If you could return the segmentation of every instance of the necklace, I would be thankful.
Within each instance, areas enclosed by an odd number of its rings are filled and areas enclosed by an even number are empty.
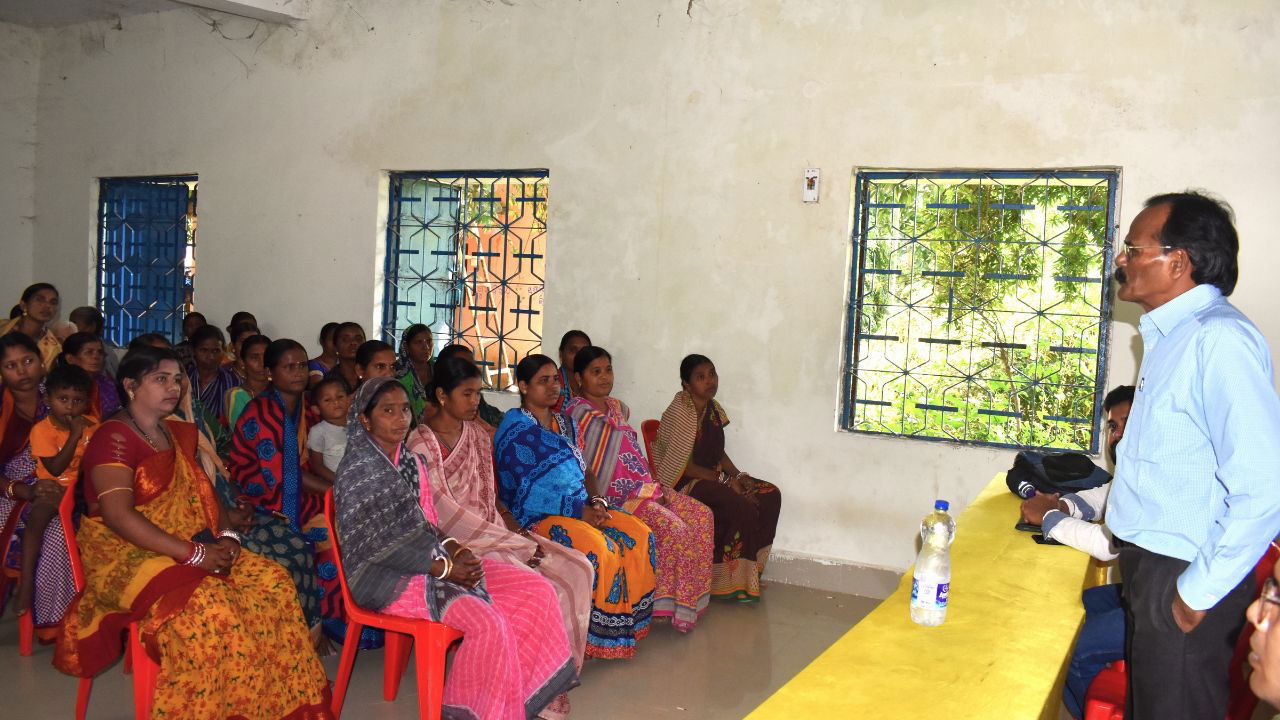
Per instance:
[[[148,433],[141,428],[130,410],[126,409],[125,411],[129,419],[135,430],[139,433],[152,449],[158,452],[159,448]]]

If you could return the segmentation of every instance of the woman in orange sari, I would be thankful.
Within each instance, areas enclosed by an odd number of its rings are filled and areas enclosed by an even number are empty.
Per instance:
[[[122,632],[130,622],[140,622],[144,646],[160,668],[154,691],[153,716],[201,718],[331,718],[326,674],[314,653],[291,580],[279,565],[239,547],[238,534],[228,527],[245,516],[228,517],[196,461],[196,430],[192,424],[163,419],[178,405],[182,372],[175,352],[146,348],[127,356],[118,373],[128,398],[126,408],[102,425],[82,458],[88,512],[77,534],[87,585],[67,612],[53,661],[57,668],[69,674],[91,678],[120,657]]]

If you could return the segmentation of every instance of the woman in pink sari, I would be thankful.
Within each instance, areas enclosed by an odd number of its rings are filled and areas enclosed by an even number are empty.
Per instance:
[[[593,567],[582,553],[520,529],[505,509],[499,510],[495,489],[491,434],[476,419],[481,387],[480,371],[472,362],[462,357],[451,357],[436,363],[427,398],[437,409],[408,436],[407,448],[425,458],[440,529],[463,543],[482,559],[499,561],[528,572],[537,573],[550,582],[558,595],[561,617],[577,667],[581,669],[592,603]],[[559,697],[541,715],[546,718],[561,718],[569,714],[567,695]]]
[[[402,385],[391,378],[369,378],[359,387],[349,415],[347,450],[335,476],[334,495],[342,557],[353,599],[362,607],[392,615],[432,619],[463,631],[463,640],[449,667],[444,690],[444,717],[492,720],[525,720],[539,716],[555,697],[578,685],[578,676],[559,615],[555,591],[548,582],[536,574],[499,561],[478,558],[465,543],[440,530],[425,463],[403,444],[411,421],[410,400]]]
[[[614,380],[610,354],[602,348],[589,346],[579,351],[574,360],[574,375],[579,394],[566,404],[564,412],[573,419],[584,462],[596,479],[597,488],[610,502],[633,514],[650,527],[656,539],[658,559],[653,617],[671,617],[673,627],[682,632],[691,630],[708,604],[712,579],[714,519],[711,510],[700,502],[683,494],[667,491],[654,479],[642,452],[637,434],[628,423],[630,410],[624,403],[610,396]]]

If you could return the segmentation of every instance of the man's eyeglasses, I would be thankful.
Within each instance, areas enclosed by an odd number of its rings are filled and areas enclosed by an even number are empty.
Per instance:
[[[1132,260],[1144,250],[1151,249],[1167,250],[1172,249],[1176,249],[1177,246],[1165,245],[1151,245],[1137,246],[1126,244],[1125,243],[1121,251],[1126,256],[1128,260]]]
[[[1280,616],[1280,585],[1274,577],[1268,577],[1265,581],[1258,599],[1258,605],[1257,618],[1254,622],[1256,629],[1265,632]]]

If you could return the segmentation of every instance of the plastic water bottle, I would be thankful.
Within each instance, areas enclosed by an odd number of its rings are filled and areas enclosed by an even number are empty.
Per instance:
[[[922,547],[915,563],[910,606],[910,616],[913,622],[926,626],[938,626],[944,623],[947,608],[951,570],[949,547],[955,535],[955,521],[948,513],[949,505],[947,501],[937,499],[934,511],[925,517],[921,525]]]

